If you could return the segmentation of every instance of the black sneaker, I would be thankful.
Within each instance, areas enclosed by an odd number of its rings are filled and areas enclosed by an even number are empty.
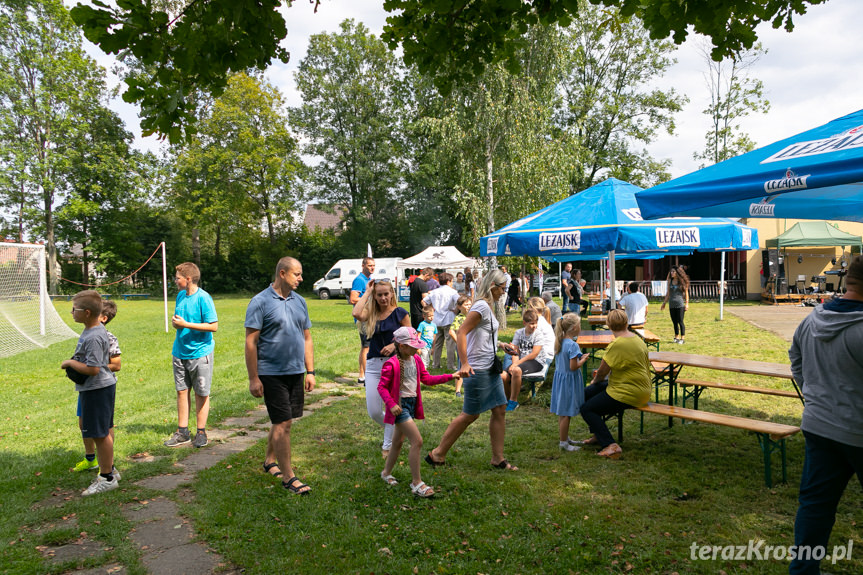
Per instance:
[[[208,439],[206,433],[202,431],[197,433],[192,443],[195,448],[201,448],[208,445]]]
[[[170,447],[176,447],[187,444],[191,442],[191,437],[188,432],[184,434],[177,430],[169,439],[164,442],[164,445]]]

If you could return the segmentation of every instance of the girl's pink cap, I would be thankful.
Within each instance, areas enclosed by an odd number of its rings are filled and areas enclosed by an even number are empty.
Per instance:
[[[421,339],[417,331],[411,327],[399,327],[393,334],[393,338],[396,343],[408,345],[416,349],[423,349],[426,347],[426,343]]]

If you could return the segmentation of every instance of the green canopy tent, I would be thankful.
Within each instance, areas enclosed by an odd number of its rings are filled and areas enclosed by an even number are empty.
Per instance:
[[[766,247],[771,248],[804,247],[830,247],[859,245],[863,244],[863,238],[844,232],[822,220],[801,221],[785,232],[777,237],[766,241]]]
[[[800,221],[782,234],[766,241],[766,248],[777,248],[781,250],[789,248],[801,248],[859,246],[863,252],[863,237],[850,234],[839,229],[823,220]],[[787,270],[786,277],[792,277]],[[786,270],[790,267],[786,264]],[[786,256],[785,261],[789,262]]]

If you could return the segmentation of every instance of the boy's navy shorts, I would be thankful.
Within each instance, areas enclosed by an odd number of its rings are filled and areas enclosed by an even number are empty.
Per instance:
[[[302,417],[304,401],[304,389],[305,373],[286,375],[259,375],[263,388],[264,399],[271,422],[275,424]]]
[[[83,438],[100,438],[107,437],[114,424],[113,420],[115,403],[116,384],[99,389],[79,392],[79,398],[81,402],[81,432]]]

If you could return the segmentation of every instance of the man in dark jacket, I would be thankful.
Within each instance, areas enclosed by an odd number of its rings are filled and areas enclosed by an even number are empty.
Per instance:
[[[795,557],[790,566],[790,574],[820,574],[820,561],[812,557],[824,557],[840,499],[854,473],[863,486],[863,259],[856,257],[849,267],[846,278],[847,293],[816,308],[797,328],[789,352],[793,376],[800,386],[805,402],[801,426],[805,439],[805,459],[801,480],[798,509],[795,524]]]

